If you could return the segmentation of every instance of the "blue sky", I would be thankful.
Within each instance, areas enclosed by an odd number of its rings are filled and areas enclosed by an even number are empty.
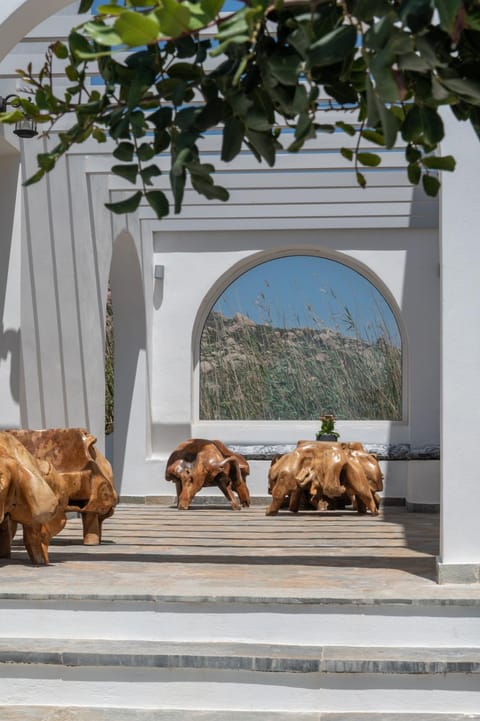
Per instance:
[[[225,11],[231,11],[240,8],[245,4],[237,0],[227,0],[225,4],[222,9]],[[93,12],[99,5],[105,4],[109,4],[109,0],[95,0],[92,9]]]
[[[338,262],[314,256],[287,256],[260,264],[236,279],[216,302],[213,309],[229,317],[239,312],[259,323],[269,323],[276,327],[287,327],[331,328],[353,336],[357,334],[366,339],[374,340],[386,331],[395,345],[400,346],[400,339],[396,322],[391,310],[381,294],[366,278],[350,268]]]

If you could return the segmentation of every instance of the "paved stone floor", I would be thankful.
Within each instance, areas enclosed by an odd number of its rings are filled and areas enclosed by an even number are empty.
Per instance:
[[[82,546],[80,519],[71,517],[64,531],[51,542],[49,567],[35,567],[30,564],[20,540],[16,540],[11,560],[0,560],[0,597],[78,598],[175,599],[184,597],[210,599],[254,598],[260,600],[353,600],[370,603],[375,600],[447,601],[451,598],[480,602],[480,586],[438,585],[435,580],[435,558],[438,552],[439,518],[434,514],[408,513],[401,507],[386,507],[379,517],[361,516],[349,510],[323,513],[303,511],[295,515],[283,510],[277,517],[265,517],[263,505],[236,512],[225,506],[197,506],[186,512],[162,505],[121,505],[104,525],[104,539],[99,547]]]

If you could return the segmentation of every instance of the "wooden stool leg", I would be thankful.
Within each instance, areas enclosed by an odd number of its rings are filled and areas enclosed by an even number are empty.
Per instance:
[[[82,513],[82,517],[84,545],[99,545],[101,540],[101,532],[98,514],[92,512]]]
[[[8,516],[6,516],[0,526],[0,558],[11,558],[11,537],[10,520]]]

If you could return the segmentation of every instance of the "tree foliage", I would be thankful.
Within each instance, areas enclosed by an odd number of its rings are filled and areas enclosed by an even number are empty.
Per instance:
[[[112,172],[136,186],[129,198],[107,206],[115,213],[135,212],[144,196],[159,218],[169,214],[169,200],[164,192],[154,186],[161,171],[156,158],[167,153],[170,159],[169,175],[175,212],[180,212],[187,179],[197,192],[210,199],[228,200],[228,191],[214,182],[214,166],[202,159],[198,141],[210,130],[222,129],[221,159],[229,164],[245,146],[259,160],[273,167],[278,150],[297,152],[318,133],[343,131],[347,139],[341,154],[352,163],[360,187],[367,183],[362,168],[376,166],[382,161],[374,146],[390,148],[403,141],[408,179],[413,184],[422,183],[427,194],[435,196],[439,189],[438,170],[453,171],[455,158],[437,155],[445,131],[439,107],[448,105],[459,120],[469,121],[480,135],[480,5],[478,0],[311,0],[245,0],[235,12],[222,11],[226,0],[106,0],[89,20],[72,29],[66,44],[58,41],[49,46],[41,73],[34,74],[31,66],[19,72],[31,96],[20,98],[14,110],[0,115],[0,122],[13,122],[30,115],[48,131],[58,126],[58,144],[49,152],[38,155],[38,170],[27,183],[38,181],[71,146],[92,137],[101,144],[112,138],[115,144]],[[62,62],[67,83],[60,92],[55,86],[53,63]],[[353,122],[329,122],[329,110],[348,110]],[[94,0],[80,0],[79,13],[90,12]],[[91,85],[91,73],[101,76],[103,84]]]

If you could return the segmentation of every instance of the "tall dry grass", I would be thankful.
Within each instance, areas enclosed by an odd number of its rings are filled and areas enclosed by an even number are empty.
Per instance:
[[[230,318],[217,311],[210,312],[201,339],[200,362],[200,418],[214,420],[316,420],[323,412],[331,412],[339,419],[400,420],[402,415],[402,354],[398,342],[390,336],[387,323],[381,314],[373,327],[358,327],[351,312],[345,307],[338,323],[344,327],[330,328],[310,310],[309,327],[289,328],[274,327],[269,319],[273,316],[265,307],[262,323],[255,323],[239,313]]]

